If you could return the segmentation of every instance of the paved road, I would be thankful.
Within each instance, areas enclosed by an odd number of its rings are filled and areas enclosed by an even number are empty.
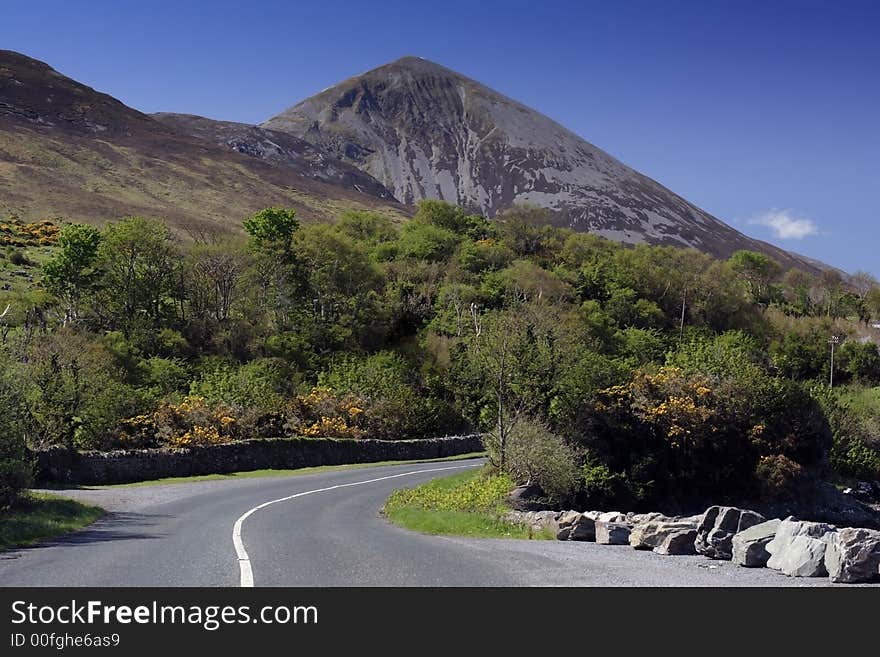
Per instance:
[[[665,557],[620,546],[602,546],[591,543],[471,539],[424,536],[393,527],[378,514],[391,491],[458,471],[437,469],[475,466],[477,461],[439,463],[380,466],[297,476],[214,481],[131,488],[59,491],[63,495],[99,504],[112,512],[92,527],[35,548],[0,552],[0,586],[238,586],[241,582],[240,562],[232,538],[236,520],[265,502],[291,497],[252,512],[241,524],[241,546],[249,560],[255,586],[744,586],[828,586],[827,579],[791,579],[768,569],[745,569],[697,557]]]

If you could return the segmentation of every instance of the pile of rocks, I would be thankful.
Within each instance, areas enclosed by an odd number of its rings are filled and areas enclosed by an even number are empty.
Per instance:
[[[510,521],[528,526],[537,531],[552,531],[558,540],[587,541],[605,545],[627,545],[640,550],[649,550],[662,555],[701,555],[718,560],[729,560],[742,567],[768,567],[793,577],[829,576],[831,581],[850,583],[880,581],[880,531],[861,528],[838,528],[830,524],[797,520],[793,517],[768,520],[755,511],[723,506],[712,506],[701,515],[669,517],[659,513],[637,514],[633,513],[589,511],[510,511],[506,517]]]

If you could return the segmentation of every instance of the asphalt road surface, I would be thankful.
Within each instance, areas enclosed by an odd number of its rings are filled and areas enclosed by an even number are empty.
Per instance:
[[[59,491],[55,493],[104,506],[111,513],[90,527],[36,547],[0,552],[0,586],[238,586],[243,585],[268,586],[828,586],[827,578],[789,578],[769,569],[747,569],[699,557],[682,556],[666,557],[621,546],[602,546],[593,543],[440,537],[417,534],[390,525],[379,513],[390,492],[477,465],[479,460],[368,467],[295,476],[224,480],[111,489]]]

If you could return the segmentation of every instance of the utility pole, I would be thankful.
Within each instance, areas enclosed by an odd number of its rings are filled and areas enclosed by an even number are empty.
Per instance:
[[[688,290],[685,287],[683,294],[681,314],[680,322],[680,326],[679,343],[681,343],[683,339],[683,334],[684,328],[687,297]]]
[[[840,344],[840,338],[836,335],[832,335],[828,342],[831,346],[831,358],[830,371],[829,388],[833,388],[834,374],[834,357],[835,347]]]

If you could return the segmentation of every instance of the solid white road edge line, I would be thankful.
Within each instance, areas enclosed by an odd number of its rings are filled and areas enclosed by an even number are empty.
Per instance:
[[[242,528],[244,521],[256,512],[271,505],[304,496],[349,487],[358,486],[411,475],[449,470],[479,467],[480,464],[476,464],[417,470],[361,481],[343,484],[302,492],[265,502],[252,508],[240,516],[233,525],[232,538],[238,560],[240,571],[240,587],[254,587],[253,571],[249,556],[244,546],[242,535]]]

